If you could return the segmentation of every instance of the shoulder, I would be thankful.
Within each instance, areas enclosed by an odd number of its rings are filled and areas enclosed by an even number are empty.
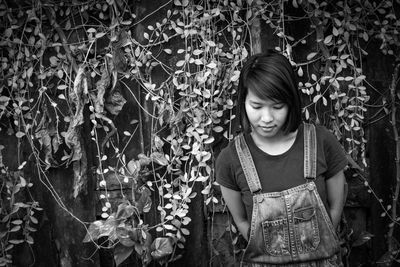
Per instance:
[[[216,164],[217,168],[222,165],[226,167],[229,163],[230,165],[234,159],[236,154],[236,150],[234,140],[231,140],[226,147],[222,149],[220,153],[218,155],[216,160]]]
[[[319,141],[320,143],[321,141],[324,146],[332,146],[332,145],[341,147],[341,145],[335,135],[328,129],[325,126],[321,125],[315,125],[316,130],[316,134]]]
[[[240,191],[236,178],[237,176],[237,170],[240,163],[237,154],[234,141],[232,140],[226,147],[222,149],[216,159],[215,166],[215,171],[216,181],[221,185],[236,191]]]
[[[327,166],[327,171],[325,175],[328,178],[334,175],[338,172],[346,167],[347,163],[347,157],[344,149],[334,134],[324,126],[316,125],[317,145],[321,148],[317,150],[322,152],[322,156]]]

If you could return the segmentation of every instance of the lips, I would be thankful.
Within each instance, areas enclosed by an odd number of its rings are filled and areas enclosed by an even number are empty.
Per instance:
[[[267,131],[267,132],[271,131],[276,127],[274,126],[260,126],[260,127],[263,131]]]

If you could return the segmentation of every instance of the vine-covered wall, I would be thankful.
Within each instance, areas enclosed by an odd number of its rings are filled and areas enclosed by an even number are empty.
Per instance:
[[[246,0],[197,0],[131,1],[117,0],[52,2],[47,0],[19,1],[0,0],[1,33],[0,138],[1,197],[0,222],[0,266],[99,266],[160,264],[176,266],[236,265],[244,244],[228,214],[215,181],[213,164],[220,150],[236,133],[236,88],[241,66],[249,55],[271,49],[279,51],[289,58],[299,78],[298,83],[304,102],[303,119],[328,126],[345,148],[350,162],[346,175],[350,190],[345,211],[347,220],[342,226],[344,260],[348,266],[395,262],[397,255],[398,201],[400,186],[400,149],[397,120],[398,92],[398,1]]]

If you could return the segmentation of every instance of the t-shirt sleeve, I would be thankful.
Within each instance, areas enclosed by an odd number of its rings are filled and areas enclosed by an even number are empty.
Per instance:
[[[327,166],[327,170],[325,174],[326,179],[330,178],[345,168],[348,162],[345,152],[342,146],[338,141],[334,135],[327,129],[324,127],[320,129],[322,129],[322,133],[324,137],[323,143],[324,147],[325,158]]]
[[[217,158],[215,165],[216,181],[221,185],[225,187],[233,190],[238,191],[240,190],[237,185],[235,181],[234,172],[232,168],[233,156],[232,154],[237,152],[233,151],[232,147],[228,146],[221,151]]]

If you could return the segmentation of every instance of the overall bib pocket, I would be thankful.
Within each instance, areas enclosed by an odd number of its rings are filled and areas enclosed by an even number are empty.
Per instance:
[[[305,207],[294,211],[294,221],[295,233],[296,245],[299,253],[305,253],[310,252],[316,250],[320,242],[320,236],[317,218],[316,211],[314,207],[310,206],[311,207]]]
[[[262,226],[264,241],[265,248],[267,253],[273,256],[277,256],[290,255],[289,246],[289,235],[288,224],[287,219],[280,219],[276,220],[269,221],[269,220],[262,222]]]

